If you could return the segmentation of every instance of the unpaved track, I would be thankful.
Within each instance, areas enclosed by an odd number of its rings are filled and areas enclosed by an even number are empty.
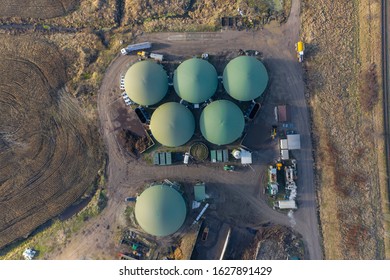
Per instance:
[[[112,114],[112,105],[118,97],[120,92],[118,88],[120,75],[130,66],[132,57],[121,56],[116,58],[107,70],[98,97],[98,107],[101,123],[101,130],[107,149],[109,160],[107,173],[109,202],[106,208],[99,217],[87,222],[82,234],[75,236],[60,254],[54,254],[52,258],[62,259],[113,258],[117,249],[113,239],[117,227],[124,226],[123,212],[126,206],[123,200],[126,196],[135,194],[139,188],[149,180],[158,180],[166,178],[179,181],[194,180],[204,180],[213,192],[217,191],[225,202],[216,206],[222,208],[218,213],[221,219],[237,225],[255,227],[267,222],[290,226],[291,222],[287,216],[271,209],[261,197],[262,183],[261,174],[264,174],[264,165],[276,155],[276,150],[259,148],[254,157],[254,172],[249,169],[242,170],[238,173],[227,173],[216,167],[192,166],[188,167],[182,166],[159,167],[149,166],[123,155],[116,142],[113,131],[115,127]],[[294,51],[294,43],[299,39],[299,19],[300,1],[293,0],[292,10],[288,23],[280,27],[270,27],[258,32],[243,32],[229,31],[214,33],[166,33],[146,34],[139,41],[152,41],[161,52],[189,57],[203,52],[216,53],[223,51],[236,51],[240,49],[257,49],[264,53],[265,62],[270,71],[270,103],[259,115],[252,130],[258,129],[264,123],[271,123],[273,116],[271,108],[274,104],[285,101],[292,105],[293,115],[292,119],[302,137],[302,150],[296,154],[299,166],[299,176],[300,208],[295,214],[295,230],[302,234],[308,252],[306,257],[312,259],[323,259],[318,225],[315,189],[313,178],[313,166],[309,116],[304,96],[304,88],[301,65],[296,62]],[[110,224],[110,229],[105,228]]]
[[[388,5],[387,0],[382,0],[382,51],[383,59],[382,57],[383,62],[382,69],[383,81],[384,103],[384,125],[386,130],[385,134],[387,137],[385,138],[386,144],[386,155],[387,160],[390,158],[390,146],[389,133],[390,129],[389,114],[389,93],[390,75],[389,71],[390,65],[388,54],[388,40],[390,31],[388,27],[390,24],[390,20],[389,16],[390,10],[390,5]],[[390,199],[390,178],[388,175],[387,181],[388,179],[389,201]],[[390,174],[389,162],[387,162],[387,173]]]

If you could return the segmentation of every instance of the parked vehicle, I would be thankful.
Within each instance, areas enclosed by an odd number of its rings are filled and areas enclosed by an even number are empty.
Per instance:
[[[298,61],[301,63],[302,62],[303,62],[304,53],[305,47],[304,43],[302,41],[298,41],[300,42],[297,42],[295,46],[297,54]]]
[[[184,158],[183,163],[187,165],[189,163],[189,159],[190,155],[189,152],[186,152],[184,156]]]
[[[152,44],[149,42],[145,42],[143,43],[133,44],[128,46],[125,48],[121,49],[121,54],[124,55],[130,54],[131,52],[140,50],[147,49],[151,48]]]

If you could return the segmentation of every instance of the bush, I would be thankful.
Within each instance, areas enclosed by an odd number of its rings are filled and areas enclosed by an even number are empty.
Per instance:
[[[360,102],[362,107],[367,111],[371,111],[379,101],[379,88],[377,76],[376,64],[372,63],[367,71],[361,73],[360,94]]]

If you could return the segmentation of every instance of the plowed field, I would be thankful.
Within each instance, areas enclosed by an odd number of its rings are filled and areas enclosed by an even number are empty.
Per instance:
[[[96,175],[100,162],[98,137],[94,128],[88,125],[77,103],[67,92],[63,85],[67,81],[66,70],[66,61],[61,60],[62,54],[50,44],[32,37],[23,36],[15,38],[1,37],[0,52],[0,118],[0,247],[28,234],[38,226],[60,213],[82,195],[91,184]]]
[[[0,17],[17,17],[40,18],[51,18],[63,15],[65,14],[75,7],[79,0],[2,0],[0,3]]]

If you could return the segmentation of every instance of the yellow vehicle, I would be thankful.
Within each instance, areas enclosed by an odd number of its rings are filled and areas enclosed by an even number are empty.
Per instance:
[[[297,53],[297,55],[299,62],[303,62],[303,59],[305,47],[304,43],[301,41],[300,41],[295,44],[295,45]]]
[[[148,52],[143,51],[139,51],[138,53],[137,51],[137,55],[142,59],[144,59],[148,58],[149,54]]]
[[[277,126],[273,125],[271,129],[271,138],[274,140],[277,134]]]

